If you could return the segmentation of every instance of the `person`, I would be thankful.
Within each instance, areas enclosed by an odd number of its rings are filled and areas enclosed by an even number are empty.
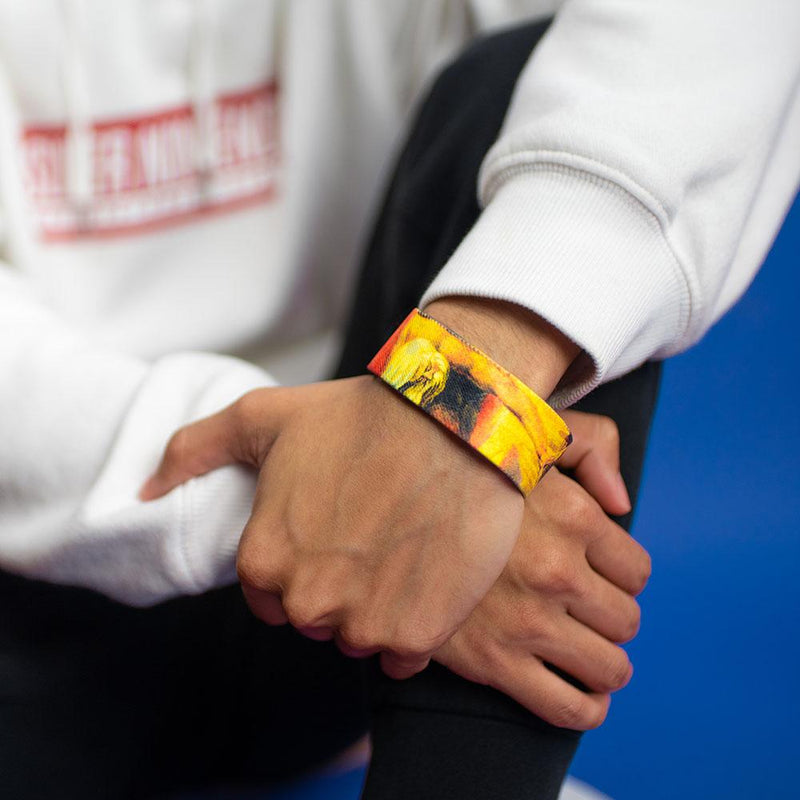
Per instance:
[[[135,496],[173,430],[272,380],[243,356],[289,381],[316,377],[327,333],[341,327],[355,277],[351,266],[388,149],[428,74],[476,30],[544,13],[538,4],[397,4],[392,12],[356,2],[316,6],[298,0],[221,13],[202,3],[188,22],[177,6],[150,14],[65,3],[64,39],[47,48],[35,4],[3,25],[3,207],[9,268],[2,275],[3,366],[15,385],[3,393],[2,564],[31,578],[90,587],[129,603],[148,603],[225,584],[234,577],[234,556],[253,495],[252,475],[235,466],[214,471],[150,503]],[[742,0],[722,8],[612,7],[592,2],[566,2],[526,66],[543,24],[513,49],[507,37],[492,46],[513,98],[497,143],[482,161],[500,120],[476,106],[460,121],[469,91],[438,93],[439,131],[414,127],[423,152],[409,148],[370,251],[350,325],[349,350],[374,345],[361,326],[391,327],[380,306],[418,301],[421,287],[400,268],[384,277],[382,256],[402,248],[406,267],[426,241],[419,269],[438,271],[421,304],[558,405],[568,404],[600,383],[627,374],[622,419],[646,418],[655,369],[634,366],[689,346],[743,291],[769,245],[796,185],[795,9],[771,17]],[[219,761],[268,771],[289,763],[274,736],[264,760],[264,693],[298,668],[267,660],[292,633],[272,630],[246,657],[262,667],[235,690],[246,698],[249,749],[221,735],[237,725],[223,700],[207,692],[236,672],[220,657],[248,621],[228,594],[174,601],[142,615],[91,595],[6,575],[8,685],[30,700],[7,717],[8,730],[24,730],[5,757],[30,779],[39,745],[59,733],[56,778],[70,775],[59,796],[80,795],[80,786],[143,787],[147,771],[180,774],[184,732],[160,711],[213,720],[207,742]],[[432,558],[438,628],[466,617],[510,557],[523,516],[519,498],[491,469],[441,437],[442,432],[371,380],[308,387],[256,394],[236,406],[247,442],[270,421],[281,452],[251,452],[279,477],[258,489],[307,491],[292,507],[319,534],[327,529],[323,496],[335,496],[348,474],[329,452],[362,454],[366,420],[384,418],[385,441],[426,442],[438,460],[414,460],[412,448],[371,449],[353,508],[379,497],[388,519],[408,496],[407,476],[436,468],[445,478],[424,508],[426,530],[480,542],[468,599],[456,595],[457,574]],[[390,685],[367,791],[393,797],[414,776],[408,762],[440,755],[446,738],[409,728],[422,683],[414,678]],[[557,787],[575,738],[525,720],[526,734],[537,742],[540,797]],[[382,634],[356,650],[381,649],[384,669],[399,677],[423,668],[443,634],[429,626],[428,641],[397,645]],[[481,762],[487,780],[535,786],[513,737],[498,734],[496,751]],[[281,619],[262,544],[247,536],[251,562],[243,577],[262,617]],[[195,641],[211,669],[175,680],[172,640]],[[495,90],[481,57],[461,62],[460,82],[485,104]],[[338,703],[346,694],[326,690],[326,733],[353,737],[360,728]],[[453,757],[417,771],[424,793],[454,778]],[[479,709],[458,720],[471,744],[458,763],[474,754],[487,727]],[[481,214],[465,181],[477,157],[483,164]],[[758,75],[740,64],[738,51],[767,54]],[[417,185],[431,161],[460,170]],[[154,728],[168,746],[142,771]],[[302,691],[268,697],[273,710],[310,692],[305,680]],[[387,760],[386,737],[398,733],[409,746]],[[333,659],[328,662],[351,688],[351,663]],[[692,81],[694,63],[710,64],[708,82]],[[450,162],[453,128],[468,141]],[[434,684],[451,676],[430,668],[418,677]],[[118,687],[123,661],[139,679]],[[519,774],[496,769],[505,752]],[[47,80],[62,67],[63,94]],[[436,207],[457,231],[445,236]],[[241,356],[182,353],[187,347]],[[431,714],[452,729],[446,708]],[[677,96],[682,116],[664,113]]]

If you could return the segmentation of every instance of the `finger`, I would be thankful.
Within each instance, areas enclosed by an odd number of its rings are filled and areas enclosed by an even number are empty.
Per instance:
[[[170,439],[157,469],[140,490],[139,497],[144,501],[156,499],[166,494],[181,483],[231,463],[242,463],[259,466],[276,437],[286,413],[287,400],[284,389],[261,389],[250,392],[231,405],[215,414],[180,428]]]
[[[608,532],[594,539],[587,547],[586,558],[595,571],[624,591],[636,596],[644,590],[651,573],[651,559],[646,550],[622,528],[609,521]]]
[[[605,693],[616,691],[626,686],[632,675],[633,669],[626,652],[580,622],[565,614],[554,629],[554,635],[536,642],[534,655],[555,666],[582,682],[588,688],[596,692]]]
[[[280,595],[256,589],[243,584],[242,589],[247,604],[255,616],[269,625],[277,626],[287,624],[289,620],[282,606]]]
[[[380,648],[376,647],[357,647],[350,645],[340,631],[334,634],[334,639],[337,647],[344,655],[353,658],[365,658],[380,652]]]
[[[619,469],[619,433],[615,422],[608,417],[574,411],[564,411],[563,415],[573,435],[573,441],[559,460],[559,466],[573,471],[578,482],[597,500],[607,513],[617,515],[628,513],[631,509],[631,502]]]
[[[237,555],[236,566],[237,573],[246,602],[254,614],[269,625],[284,625],[290,620],[283,605],[283,593],[291,577],[293,564],[290,559],[281,557],[279,548],[269,546],[261,536],[255,535],[256,529],[251,518],[242,535]]]
[[[491,685],[508,695],[546,721],[555,726],[577,730],[587,730],[598,727],[606,719],[611,697],[604,693],[584,692],[568,683],[548,669],[537,657],[510,658],[503,668],[490,681]]]
[[[339,599],[329,594],[319,593],[302,577],[295,575],[285,581],[287,587],[282,594],[282,601],[283,609],[293,627],[302,632],[321,631],[328,629],[332,632],[336,630],[341,620],[343,613]]]
[[[337,647],[345,655],[352,658],[364,658],[378,653],[383,649],[378,642],[379,635],[377,630],[363,617],[351,614],[343,614],[344,618],[334,634],[334,639]]]
[[[328,627],[309,627],[305,628],[297,628],[298,632],[306,637],[316,641],[331,641],[334,637],[334,632],[332,628]]]
[[[640,607],[633,597],[591,569],[587,569],[580,579],[581,586],[579,590],[566,597],[566,608],[570,615],[602,636],[613,642],[628,642],[638,633],[640,621]]]
[[[387,651],[383,651],[380,657],[380,664],[383,671],[386,675],[394,679],[399,680],[409,678],[425,669],[428,665],[430,661],[430,657],[402,657]]]

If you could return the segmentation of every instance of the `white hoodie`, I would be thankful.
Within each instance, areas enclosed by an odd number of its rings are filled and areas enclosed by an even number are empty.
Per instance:
[[[320,378],[330,362],[353,283],[358,249],[386,167],[416,99],[438,65],[479,31],[552,12],[554,3],[534,0],[271,0],[117,0],[0,0],[0,541],[0,566],[29,576],[92,587],[126,602],[145,605],[179,593],[196,593],[233,579],[234,552],[252,500],[253,476],[231,467],[190,482],[157,502],[142,504],[135,496],[175,428],[221,407],[255,386]],[[553,398],[561,406],[650,358],[670,355],[691,345],[742,294],[763,259],[795,191],[800,173],[800,3],[789,0],[567,0],[521,77],[500,139],[485,159],[478,192],[486,210],[424,297],[469,293],[517,301],[551,321],[585,350]]]

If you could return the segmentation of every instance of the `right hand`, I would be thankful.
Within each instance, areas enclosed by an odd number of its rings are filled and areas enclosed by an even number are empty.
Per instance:
[[[289,623],[312,639],[335,639],[344,653],[358,657],[380,651],[383,670],[393,678],[406,678],[427,667],[430,657],[464,621],[497,579],[512,553],[524,512],[523,496],[499,470],[373,375],[300,386],[258,389],[212,416],[184,427],[172,437],[157,471],[140,492],[143,500],[158,498],[186,480],[230,463],[247,463],[261,471],[251,516],[240,541],[237,565],[245,597],[253,613],[269,624]]]
[[[600,726],[608,712],[610,693],[626,685],[633,672],[625,651],[616,644],[631,640],[639,629],[640,611],[634,596],[642,591],[650,575],[650,556],[626,531],[606,516],[600,504],[575,481],[553,468],[526,501],[521,533],[507,565],[497,582],[455,634],[433,655],[435,660],[468,680],[494,686],[555,726],[584,730]],[[610,513],[626,513],[631,507],[618,477],[619,449],[616,425],[608,418],[577,412],[564,412],[575,439],[558,465],[575,469],[576,475]],[[544,665],[550,663],[583,683],[589,691],[580,691]]]

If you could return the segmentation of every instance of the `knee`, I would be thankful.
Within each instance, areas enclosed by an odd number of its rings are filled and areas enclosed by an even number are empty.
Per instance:
[[[508,99],[522,69],[552,21],[548,18],[479,37],[469,44],[449,65],[444,68],[435,81],[431,93],[441,98],[448,98],[478,95],[488,97],[499,95]]]
[[[416,171],[421,169],[423,182],[429,179],[428,171],[447,176],[472,170],[476,172],[482,157],[497,137],[519,75],[533,50],[549,25],[549,19],[478,38],[472,43],[436,77],[418,113],[405,151],[406,165],[413,165]],[[426,156],[432,153],[435,157],[431,159]]]

